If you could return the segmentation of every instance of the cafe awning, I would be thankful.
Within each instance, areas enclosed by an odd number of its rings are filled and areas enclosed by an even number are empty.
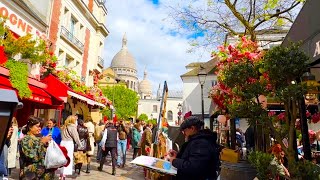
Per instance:
[[[39,103],[48,105],[52,105],[52,101],[51,96],[42,89],[39,87],[29,84],[28,85],[32,93],[31,97],[27,98],[28,100]],[[11,89],[16,91],[16,92],[18,96],[18,90],[12,87],[10,80],[6,76],[0,75],[0,88],[7,89]]]
[[[58,78],[53,75],[50,74],[45,78],[41,81],[48,85],[47,90],[50,94],[52,94],[57,97],[58,97],[64,101],[64,102],[68,102],[67,101],[68,96],[70,96],[85,102],[89,105],[93,106],[97,106],[105,108],[106,106],[103,104],[96,101],[91,97],[89,96],[75,91],[69,87],[64,83],[58,79]]]

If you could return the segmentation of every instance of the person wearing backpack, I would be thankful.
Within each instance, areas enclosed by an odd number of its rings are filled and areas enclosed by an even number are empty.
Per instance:
[[[194,116],[190,116],[181,124],[180,129],[184,135],[186,142],[182,146],[179,152],[172,150],[169,151],[169,159],[173,166],[177,168],[177,172],[176,179],[180,180],[186,180],[184,179],[193,180],[217,180],[217,169],[219,162],[219,155],[217,150],[216,143],[217,136],[211,131],[201,129],[205,123],[198,118]]]

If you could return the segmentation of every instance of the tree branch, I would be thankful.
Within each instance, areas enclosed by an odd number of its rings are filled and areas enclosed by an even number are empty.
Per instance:
[[[225,4],[226,4],[237,19],[244,25],[246,30],[248,30],[248,32],[249,32],[251,36],[251,40],[255,41],[256,39],[256,38],[253,27],[252,27],[248,21],[246,21],[245,17],[236,10],[236,7],[231,4],[230,0],[225,0]]]
[[[233,6],[236,6],[237,0],[235,0],[233,4]]]
[[[274,14],[269,14],[269,19],[276,17],[280,15],[288,12],[294,8],[299,4],[301,3],[299,2],[295,2],[297,3],[293,3],[292,6],[282,11],[278,12]],[[267,20],[265,17],[264,19],[260,21],[255,25],[254,25],[253,29],[256,29],[258,26],[267,21]]]

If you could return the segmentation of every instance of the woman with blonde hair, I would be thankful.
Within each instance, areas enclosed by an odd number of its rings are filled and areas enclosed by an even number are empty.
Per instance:
[[[81,144],[78,132],[77,131],[76,121],[76,117],[71,115],[66,120],[61,130],[61,134],[62,140],[60,145],[65,147],[67,149],[68,153],[68,157],[70,157],[70,162],[68,166],[66,167],[61,168],[60,171],[61,179],[63,179],[68,175],[72,175],[73,173],[74,151],[77,151],[77,146],[79,147],[82,145]]]

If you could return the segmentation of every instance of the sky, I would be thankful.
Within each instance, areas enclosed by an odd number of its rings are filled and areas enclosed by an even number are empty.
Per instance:
[[[145,67],[148,73],[148,77],[153,87],[153,91],[155,94],[160,82],[163,87],[163,82],[167,81],[169,90],[182,90],[183,84],[180,76],[188,71],[184,67],[191,62],[199,62],[208,61],[210,58],[210,54],[204,54],[203,52],[187,53],[187,51],[191,46],[187,43],[190,41],[190,37],[194,38],[201,37],[201,33],[194,36],[191,34],[185,33],[178,33],[174,30],[175,26],[168,18],[168,9],[165,5],[172,0],[106,0],[106,6],[108,10],[106,26],[110,32],[109,36],[106,38],[104,50],[105,67],[109,67],[114,56],[121,48],[122,44],[122,38],[125,32],[126,33],[128,42],[127,41],[129,52],[134,56],[137,65],[138,77],[140,81],[143,79],[143,74]]]

